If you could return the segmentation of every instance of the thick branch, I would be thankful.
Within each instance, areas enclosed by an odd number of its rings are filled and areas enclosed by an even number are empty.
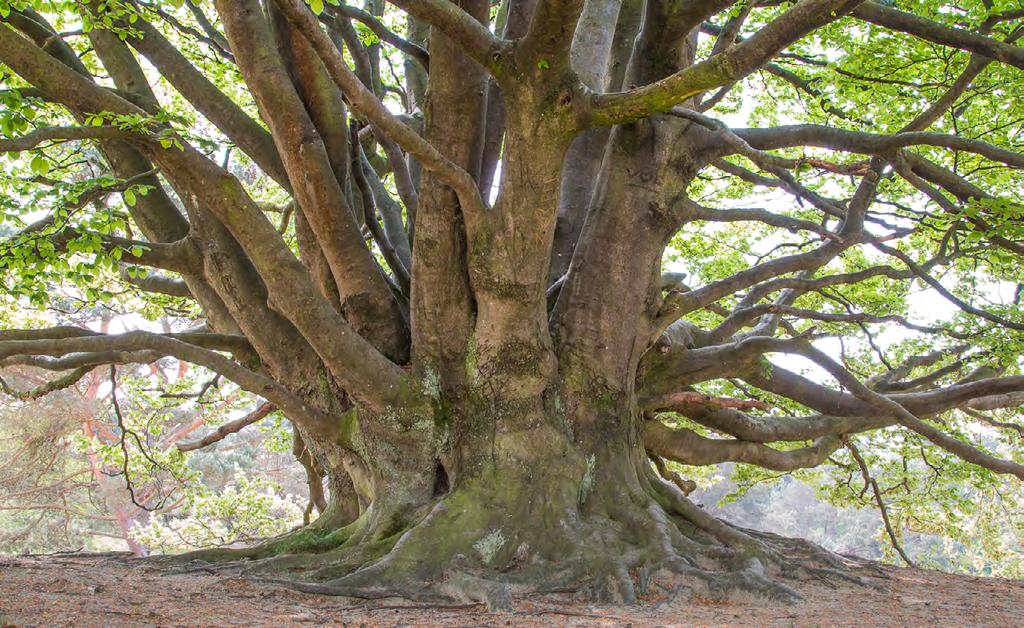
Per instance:
[[[701,92],[719,87],[742,78],[768,61],[784,48],[819,27],[836,20],[859,4],[863,0],[803,0],[746,40],[722,52],[659,81],[630,91],[593,96],[591,104],[591,123],[595,125],[621,124],[667,110],[682,101]]]
[[[276,0],[282,10],[308,40],[325,65],[330,75],[342,90],[354,109],[389,136],[414,157],[426,168],[434,172],[456,191],[468,226],[479,220],[486,210],[486,206],[472,176],[445,157],[411,128],[406,125],[393,114],[369,91],[349,68],[329,37],[322,29],[314,16],[300,0]],[[479,27],[481,25],[459,9],[460,13]],[[422,2],[425,7],[434,2]]]
[[[648,451],[683,464],[696,465],[707,465],[725,462],[737,462],[751,464],[778,471],[787,471],[818,466],[843,444],[838,436],[824,436],[808,447],[784,451],[773,449],[762,444],[735,440],[705,438],[686,428],[671,428],[658,421],[646,421],[644,427],[644,445]]]
[[[170,296],[188,298],[194,298],[188,286],[185,281],[171,277],[157,274],[149,274],[143,277],[137,277],[133,276],[127,272],[121,272],[120,275],[124,281],[138,288],[142,291]]]
[[[137,20],[131,27],[140,30],[142,38],[129,38],[128,42],[146,57],[175,88],[201,113],[206,117],[244,152],[269,176],[287,189],[289,185],[280,157],[269,133],[248,115],[192,65],[184,55],[155,28],[143,20]]]
[[[177,339],[151,333],[134,331],[119,335],[98,334],[54,339],[22,340],[0,340],[0,360],[19,355],[41,355],[60,356],[72,353],[106,351],[143,351],[172,356],[182,360],[203,366],[233,381],[245,390],[268,399],[283,410],[288,416],[320,434],[333,439],[340,438],[339,420],[311,406],[272,379],[251,371],[215,352]]]
[[[87,368],[91,369],[97,366],[115,364],[150,364],[166,356],[160,353],[146,350],[140,351],[115,351],[98,351],[73,353],[58,357],[53,357],[34,355],[16,355],[0,360],[0,366],[21,365],[53,371],[65,371],[71,369]]]
[[[492,34],[488,28],[449,0],[389,0],[390,3],[403,9],[410,15],[439,29],[464,49],[467,54],[483,66],[492,70],[498,66],[500,52],[507,43]]]
[[[279,148],[294,195],[326,261],[351,325],[388,356],[401,361],[405,353],[402,330],[404,324],[392,294],[367,247],[346,198],[343,183],[349,163],[339,150],[348,144],[347,129],[342,121],[332,132],[317,126],[295,88],[282,57],[277,54],[272,33],[258,1],[217,2],[235,57]],[[341,99],[337,97],[320,103],[325,106],[324,117],[340,115]],[[317,64],[310,51],[311,62],[306,63],[306,70],[312,72]],[[298,38],[298,43],[305,47],[305,40]],[[324,84],[334,89],[324,76]]]
[[[1024,465],[995,457],[945,433],[917,418],[902,405],[890,398],[879,394],[866,387],[839,364],[808,343],[797,352],[817,363],[857,397],[881,411],[893,415],[900,424],[927,438],[936,445],[959,456],[965,460],[999,473],[1011,474],[1024,480]]]

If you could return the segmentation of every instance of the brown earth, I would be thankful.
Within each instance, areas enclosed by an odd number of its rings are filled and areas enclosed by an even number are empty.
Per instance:
[[[416,606],[399,599],[375,602],[305,594],[265,583],[208,573],[174,574],[150,561],[115,555],[79,554],[56,556],[0,557],[0,626],[306,626],[310,625],[581,626],[648,626],[665,625],[738,626],[1024,626],[1024,581],[961,576],[932,571],[886,567],[862,573],[880,586],[876,589],[849,584],[834,588],[818,583],[793,583],[806,600],[798,605],[786,605],[754,598],[721,602],[701,598],[652,596],[633,606],[599,607],[554,597],[517,599],[515,612],[488,613],[483,606]]]

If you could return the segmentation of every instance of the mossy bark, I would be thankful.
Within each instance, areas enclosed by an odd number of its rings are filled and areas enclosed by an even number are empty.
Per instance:
[[[568,272],[557,295],[549,295],[552,254],[568,152],[584,121],[589,96],[571,71],[567,43],[558,28],[544,29],[545,16],[555,24],[575,12],[568,4],[546,3],[528,38],[496,55],[503,135],[500,192],[492,206],[471,216],[439,172],[426,172],[417,210],[410,315],[411,357],[398,383],[365,406],[324,389],[308,401],[344,418],[345,429],[325,436],[305,435],[331,482],[331,501],[323,516],[306,528],[243,553],[248,571],[274,577],[307,591],[366,597],[400,596],[424,600],[482,601],[494,607],[507,606],[516,592],[579,591],[592,598],[632,601],[658,579],[713,594],[739,589],[794,599],[794,592],[770,577],[793,569],[767,543],[709,517],[654,471],[645,449],[635,389],[639,362],[659,332],[655,323],[664,300],[657,281],[663,247],[680,222],[675,209],[704,162],[697,158],[711,133],[660,115],[610,131],[599,177]],[[431,98],[464,99],[458,108],[428,103],[424,135],[473,178],[481,171],[486,75],[448,41],[431,35]],[[692,42],[670,28],[658,38],[649,34],[636,44],[656,59],[667,49],[692,58]],[[615,80],[653,82],[672,69],[633,62]],[[486,22],[488,2],[464,0],[458,4]],[[373,381],[374,365],[360,363],[357,369]],[[478,89],[465,96],[464,73]]]
[[[486,398],[475,396],[474,412],[498,412],[478,421],[496,427],[489,438],[471,440],[482,449],[460,462],[460,474],[449,477],[442,461],[453,437],[440,421],[434,426],[436,449],[412,448],[388,456],[393,466],[376,465],[371,471],[373,500],[355,521],[346,521],[333,506],[307,527],[253,549],[192,555],[199,560],[248,559],[240,564],[246,572],[275,579],[305,591],[370,598],[399,596],[424,601],[482,602],[494,608],[508,607],[518,593],[574,591],[589,599],[633,602],[655,585],[715,596],[746,590],[793,600],[797,594],[771,577],[813,569],[787,562],[767,543],[709,517],[654,472],[640,440],[639,419],[632,394],[603,389],[593,382],[580,387],[578,379],[573,387],[563,382],[531,405],[484,410]],[[831,568],[827,561],[818,561],[820,570]]]

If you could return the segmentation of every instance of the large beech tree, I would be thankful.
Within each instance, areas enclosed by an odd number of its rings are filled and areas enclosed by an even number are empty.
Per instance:
[[[631,600],[657,576],[718,593],[739,589],[791,596],[785,577],[844,573],[838,557],[724,524],[688,501],[678,466],[732,461],[784,472],[828,463],[849,469],[883,502],[858,443],[873,432],[922,444],[922,457],[950,454],[994,473],[1024,478],[1020,451],[1007,448],[1020,427],[997,412],[1021,404],[1024,384],[1016,349],[1024,317],[994,296],[1021,278],[1022,90],[1024,11],[1005,2],[629,0],[370,0],[360,7],[321,0],[226,0],[158,3],[129,0],[0,0],[6,185],[5,298],[45,308],[51,288],[63,281],[91,303],[134,289],[148,307],[168,307],[197,325],[174,333],[102,334],[75,326],[0,331],[0,360],[57,372],[35,395],[71,384],[96,367],[175,357],[216,372],[281,410],[293,424],[329,485],[326,509],[310,526],[252,549],[200,552],[201,560],[249,559],[252,570],[289,577],[304,589],[350,595],[483,600],[501,606],[517,591],[583,590],[596,597]],[[910,318],[912,288],[951,305],[955,313],[934,323]],[[687,274],[662,272],[669,254]],[[817,366],[799,374],[793,355]]]

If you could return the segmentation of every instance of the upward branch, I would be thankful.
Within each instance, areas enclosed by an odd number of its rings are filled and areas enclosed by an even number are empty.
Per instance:
[[[257,205],[248,195],[238,180],[181,140],[181,148],[163,148],[155,137],[138,134],[134,140],[159,167],[182,196],[186,205],[195,216],[213,217],[222,222],[241,245],[266,285],[272,302],[290,320],[316,351],[329,370],[347,390],[370,407],[380,409],[401,401],[408,401],[406,379],[401,370],[361,337],[315,288],[307,272]],[[47,54],[3,24],[0,28],[0,59],[29,82],[40,87],[55,100],[84,111],[142,115],[142,111],[130,103],[104,90]]]
[[[440,153],[437,149],[395,116],[362,83],[345,62],[340,53],[308,8],[299,0],[276,0],[283,11],[308,40],[324,63],[331,76],[341,89],[355,110],[364,116],[430,170],[437,173],[458,195],[468,226],[476,222],[486,211],[486,205],[472,176]]]
[[[654,83],[625,92],[596,95],[592,97],[590,113],[591,124],[598,126],[621,124],[662,112],[696,94],[737,81],[760,67],[787,46],[816,29],[840,18],[863,0],[802,0],[749,38],[720,53]]]
[[[141,31],[141,38],[129,38],[128,42],[146,57],[160,72],[186,99],[242,149],[266,174],[285,187],[289,185],[280,157],[269,134],[189,62],[187,58],[153,26],[143,20],[138,20],[133,24],[125,25]]]

